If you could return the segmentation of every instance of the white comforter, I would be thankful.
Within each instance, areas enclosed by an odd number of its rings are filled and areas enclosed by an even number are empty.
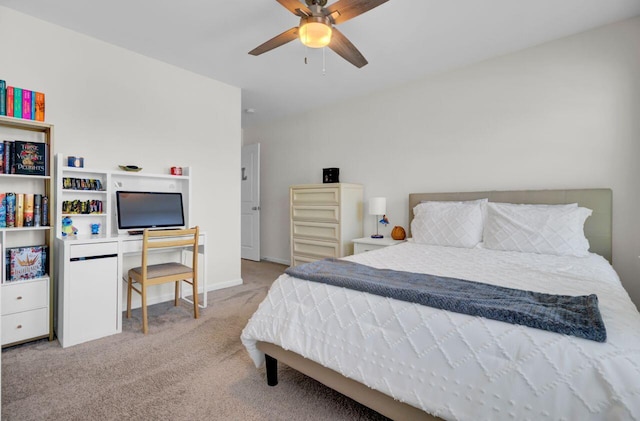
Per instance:
[[[598,255],[581,258],[495,251],[480,248],[464,249],[403,243],[399,245],[346,258],[373,267],[435,274],[542,292],[569,295],[598,294],[601,313],[607,329],[607,342],[601,343],[516,325],[431,308],[282,275],[278,278],[242,333],[241,338],[257,367],[263,363],[264,355],[255,348],[256,341],[270,342],[299,354],[404,402],[446,419],[526,419],[605,420],[640,419],[640,315],[608,262]]]

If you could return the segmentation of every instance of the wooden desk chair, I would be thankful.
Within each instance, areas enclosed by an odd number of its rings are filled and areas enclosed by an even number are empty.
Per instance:
[[[198,250],[199,226],[190,229],[170,230],[153,230],[145,229],[143,235],[142,266],[130,269],[128,273],[127,309],[126,317],[131,318],[131,305],[132,289],[140,294],[142,299],[143,333],[147,334],[148,330],[147,307],[146,300],[148,286],[161,284],[169,282],[175,282],[175,296],[174,305],[178,307],[180,288],[180,282],[183,281],[191,285],[193,290],[193,298],[194,318],[199,318],[197,277],[198,273]],[[148,265],[148,253],[149,249],[184,247],[193,246],[193,259],[191,267],[180,263],[174,262]],[[140,290],[133,286],[134,281],[139,284]]]

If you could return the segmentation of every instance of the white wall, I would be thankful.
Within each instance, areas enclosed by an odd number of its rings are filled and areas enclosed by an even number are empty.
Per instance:
[[[319,183],[323,167],[340,167],[340,181],[365,184],[365,199],[374,196],[387,196],[390,224],[385,234],[395,225],[408,226],[408,192],[419,192],[610,187],[614,195],[614,265],[635,303],[640,305],[640,229],[638,223],[640,167],[637,162],[640,157],[640,18],[636,18],[437,75],[360,98],[244,131],[244,144],[260,142],[262,150],[262,251],[264,258],[282,262],[289,261],[288,186],[292,184]],[[366,215],[365,232],[375,231],[374,218]]]
[[[46,93],[46,121],[55,125],[55,153],[85,157],[85,167],[117,169],[118,164],[135,164],[142,167],[144,172],[168,174],[170,166],[191,166],[193,173],[192,221],[208,233],[208,289],[240,282],[240,187],[239,178],[241,138],[240,117],[240,89],[56,26],[0,6],[0,38],[3,42],[0,57],[0,78],[12,85]]]

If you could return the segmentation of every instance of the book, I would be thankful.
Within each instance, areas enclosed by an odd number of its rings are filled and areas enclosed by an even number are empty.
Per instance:
[[[6,227],[6,193],[0,193],[0,228],[2,228]]]
[[[22,88],[20,88],[14,87],[14,103],[13,116],[16,117],[21,118],[22,116]]]
[[[5,160],[4,155],[4,151],[5,145],[4,147],[4,142],[0,142],[0,174],[4,174],[5,172],[4,167],[5,169],[5,163],[4,165]]]
[[[13,159],[12,149],[13,145],[13,141],[7,140],[3,141],[4,149],[3,162],[4,160],[4,174],[11,174],[13,169],[12,163]]]
[[[36,101],[36,92],[34,91],[32,91],[31,98],[31,114],[30,118],[31,120],[35,120]]]
[[[12,167],[11,166],[11,162],[13,159],[13,155],[11,152],[11,146],[13,145],[13,141],[9,140],[6,140],[1,143],[4,145],[3,163],[4,161],[4,173],[7,174],[11,174]]]
[[[37,175],[46,176],[46,150],[47,146],[45,143],[20,141],[16,140],[14,143],[15,152],[14,153],[15,161],[14,166],[15,174]]]
[[[36,103],[35,112],[35,120],[40,121],[44,121],[45,119],[45,94],[41,92],[36,92],[35,95],[35,105]]]
[[[41,222],[42,226],[49,226],[49,201],[47,196],[42,196],[41,213]]]
[[[34,194],[30,193],[24,193],[24,220],[23,227],[34,227]]]
[[[33,211],[34,217],[34,226],[37,227],[41,226],[41,206],[42,196],[39,194],[34,194],[34,207]]]
[[[15,193],[11,193],[7,192],[5,197],[6,209],[6,227],[10,228],[15,226],[16,202],[16,198]]]
[[[32,93],[30,90],[24,89],[22,91],[22,118],[27,119],[31,119],[31,99]]]
[[[28,247],[20,247],[7,249],[6,256],[8,269],[7,282],[38,278],[46,275],[46,258],[47,246],[32,246]]]
[[[24,227],[24,193],[16,193],[15,196],[16,201],[15,210],[15,227]]]
[[[0,115],[6,115],[6,83],[4,80],[0,80]]]
[[[11,86],[7,86],[6,91],[6,115],[10,117],[14,117],[14,87]]]

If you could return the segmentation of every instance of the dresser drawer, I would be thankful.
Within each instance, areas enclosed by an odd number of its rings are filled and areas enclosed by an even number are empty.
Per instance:
[[[2,328],[1,339],[2,345],[18,342],[37,337],[45,336],[49,334],[49,308],[38,309],[2,316]]]
[[[354,254],[364,253],[364,252],[381,249],[387,247],[387,245],[378,245],[366,244],[354,243]]]
[[[339,224],[335,223],[325,223],[302,221],[298,221],[294,220],[292,223],[292,235],[296,237],[301,237],[334,241],[339,241]]]
[[[49,297],[48,279],[34,281],[25,281],[2,286],[2,296],[1,303],[3,316],[10,314],[44,307],[48,307]]]
[[[291,200],[293,204],[325,204],[330,205],[339,203],[339,188],[314,188],[312,189],[292,189],[291,194]]]
[[[318,222],[326,222],[339,223],[340,209],[338,206],[302,206],[294,205],[291,211],[293,220],[310,220]]]
[[[304,256],[298,256],[294,255],[292,259],[292,260],[291,266],[296,266],[301,264],[314,262],[318,260],[322,260],[320,258],[316,258]]]
[[[339,243],[293,238],[292,255],[303,255],[315,257],[322,259],[322,258],[335,257],[339,257]]]

